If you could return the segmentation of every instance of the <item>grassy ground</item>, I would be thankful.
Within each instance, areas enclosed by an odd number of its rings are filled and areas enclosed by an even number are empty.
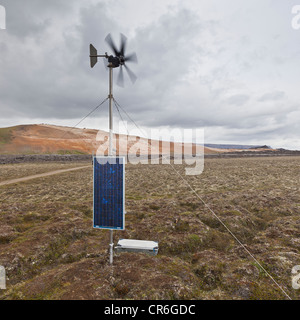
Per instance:
[[[17,178],[20,178],[52,171],[63,169],[73,168],[89,164],[85,161],[85,162],[66,162],[68,163],[60,162],[48,162],[47,164],[43,163],[26,163],[14,164],[0,165],[0,182]]]
[[[109,231],[92,229],[92,168],[37,179],[0,188],[0,265],[5,266],[8,278],[7,289],[0,291],[0,298],[7,299],[286,299],[285,295],[259,267],[179,177],[169,165],[128,165],[126,167],[126,231],[115,232],[115,244],[119,238],[154,240],[159,241],[159,253],[154,258],[143,254],[125,253],[116,255],[112,268],[108,263]],[[184,165],[175,166],[197,192],[281,286],[294,299],[299,299],[300,291],[292,289],[291,274],[292,267],[300,264],[300,222],[299,179],[300,157],[271,157],[265,158],[208,159],[205,163],[205,171],[199,176],[184,176]],[[1,179],[5,180],[21,176],[60,169],[61,163],[0,165]],[[73,163],[68,166],[79,166],[85,163]]]
[[[0,148],[1,146],[1,145],[7,143],[11,141],[12,133],[15,128],[16,127],[10,127],[6,128],[0,128]]]

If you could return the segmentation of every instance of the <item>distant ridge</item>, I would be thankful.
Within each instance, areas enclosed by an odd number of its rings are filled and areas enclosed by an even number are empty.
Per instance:
[[[230,144],[204,144],[204,146],[209,148],[224,149],[239,149],[243,150],[252,149],[273,149],[269,146],[265,145],[248,145]]]
[[[96,154],[97,151],[103,154],[107,154],[108,145],[107,141],[108,133],[102,130],[83,128],[72,128],[64,126],[59,126],[47,124],[31,124],[29,125],[20,125],[12,127],[0,128],[0,154],[70,154]],[[182,154],[184,146],[192,150],[193,154],[196,152],[196,145],[191,143],[170,142],[169,146],[162,148],[162,141],[148,139],[136,136],[128,136],[124,134],[114,134],[117,144],[116,153],[120,155],[135,154],[139,155],[160,154]],[[215,154],[220,152],[203,146],[197,146],[197,152],[201,149],[200,153],[211,154]]]
[[[0,155],[11,154],[19,155],[22,154],[59,154],[63,155],[68,154],[94,154],[98,151],[103,154],[107,154],[107,143],[108,133],[102,130],[83,128],[75,128],[46,124],[32,124],[28,125],[21,125],[4,128],[0,128]],[[183,154],[184,150],[191,150],[192,154],[199,153],[203,153],[206,155],[213,155],[237,152],[238,153],[249,152],[254,154],[256,152],[279,152],[281,149],[273,149],[266,145],[219,144],[202,144],[175,142],[170,141],[169,144],[163,146],[162,141],[156,140],[149,140],[146,138],[116,133],[114,136],[117,143],[116,152],[120,155],[134,154],[141,155],[154,155],[163,154],[178,155]]]

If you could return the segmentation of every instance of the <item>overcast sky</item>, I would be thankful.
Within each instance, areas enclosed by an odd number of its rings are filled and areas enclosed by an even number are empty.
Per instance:
[[[152,1],[134,0],[85,1],[73,0],[0,0],[0,4],[6,8],[6,30],[0,30],[0,127],[31,123],[47,123],[73,126],[108,95],[108,73],[101,60],[92,70],[89,64],[89,43],[94,44],[100,54],[112,53],[104,39],[109,32],[118,45],[121,32],[128,37],[127,52],[136,52],[139,63],[129,65],[138,78],[133,86],[125,73],[125,89],[114,85],[114,97],[141,128],[205,128],[205,143],[228,143],[261,144],[300,150],[300,87],[299,80],[300,58],[300,31],[292,28],[292,8],[300,2],[287,0],[156,0]],[[107,104],[78,126],[107,130]],[[118,72],[116,68],[113,73],[116,79]]]

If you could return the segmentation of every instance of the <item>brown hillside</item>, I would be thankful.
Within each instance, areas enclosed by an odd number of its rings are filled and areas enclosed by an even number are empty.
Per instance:
[[[75,128],[60,126],[40,124],[34,125],[22,125],[6,128],[0,128],[0,154],[44,153],[89,153],[87,154],[97,153],[97,150],[105,154],[108,147],[107,138],[108,133],[103,130]],[[133,136],[115,134],[115,143],[117,154],[140,154],[138,155],[153,154],[169,153],[182,154],[183,143],[175,143],[171,142],[168,146],[163,145],[161,141],[147,139]],[[219,152],[211,148],[201,147],[200,152],[204,151],[206,154]],[[194,154],[196,151],[196,146],[191,144],[186,144],[185,147],[191,149]]]

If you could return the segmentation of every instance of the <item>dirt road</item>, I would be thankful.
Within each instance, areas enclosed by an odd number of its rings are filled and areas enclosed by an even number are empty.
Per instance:
[[[40,174],[33,175],[25,177],[14,179],[4,181],[0,182],[0,186],[2,186],[17,183],[33,179],[44,177],[56,174],[58,174],[71,171],[78,170],[92,166],[88,165],[84,166],[73,168],[57,170]]]

